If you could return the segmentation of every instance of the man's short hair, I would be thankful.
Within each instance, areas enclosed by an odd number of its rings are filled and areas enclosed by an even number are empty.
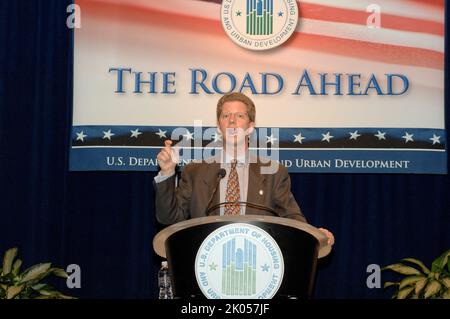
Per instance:
[[[239,101],[245,104],[247,109],[247,113],[251,122],[255,122],[256,112],[255,106],[252,100],[244,94],[243,93],[235,92],[231,92],[233,93],[228,93],[222,96],[219,100],[217,104],[217,110],[216,108],[217,116],[217,120],[219,121],[220,116],[222,112],[223,106],[224,103],[229,102],[235,101]]]

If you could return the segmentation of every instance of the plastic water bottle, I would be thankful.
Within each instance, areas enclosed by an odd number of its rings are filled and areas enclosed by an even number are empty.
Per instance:
[[[161,266],[161,268],[158,273],[159,293],[159,299],[173,299],[173,295],[171,281],[168,269],[168,266],[167,261],[162,261]]]

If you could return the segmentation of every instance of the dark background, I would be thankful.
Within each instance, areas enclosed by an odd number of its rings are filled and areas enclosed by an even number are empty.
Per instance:
[[[153,253],[152,238],[162,226],[156,224],[154,215],[153,172],[68,172],[68,160],[72,107],[72,32],[66,26],[68,0],[1,0],[0,8],[0,254],[10,247],[17,246],[25,267],[41,262],[50,261],[63,268],[70,264],[78,264],[81,268],[81,289],[64,289],[64,279],[58,286],[67,293],[82,298],[156,298],[156,274],[161,260]],[[390,292],[382,289],[369,289],[366,285],[366,269],[369,264],[387,265],[405,257],[416,257],[428,264],[450,246],[449,176],[424,175],[315,174],[291,174],[292,190],[304,213],[311,224],[328,228],[335,233],[336,241],[333,254],[320,262],[314,298],[390,298]],[[446,85],[446,103],[448,100],[448,85]]]

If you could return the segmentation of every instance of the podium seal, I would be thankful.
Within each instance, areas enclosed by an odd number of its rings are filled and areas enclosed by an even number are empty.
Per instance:
[[[197,282],[203,294],[210,299],[270,299],[276,294],[282,282],[284,271],[284,262],[282,253],[276,241],[264,230],[251,224],[241,223],[233,223],[221,227],[210,233],[202,243],[197,253],[195,261],[195,273]]]

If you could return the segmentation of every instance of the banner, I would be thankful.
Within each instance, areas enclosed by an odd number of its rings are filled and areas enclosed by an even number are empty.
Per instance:
[[[256,129],[251,137],[250,148],[259,155],[277,160],[294,172],[375,173],[412,173],[445,174],[447,164],[444,95],[444,1],[396,0],[371,1],[355,0],[330,1],[326,0],[295,1],[291,0],[235,0],[213,1],[179,0],[75,0],[75,7],[79,12],[80,22],[74,33],[74,99],[70,159],[70,170],[158,170],[156,156],[166,140],[171,139],[182,151],[180,165],[212,156],[221,144],[221,135],[217,130],[216,103],[222,95],[229,92],[242,92],[251,98],[256,106]]]

